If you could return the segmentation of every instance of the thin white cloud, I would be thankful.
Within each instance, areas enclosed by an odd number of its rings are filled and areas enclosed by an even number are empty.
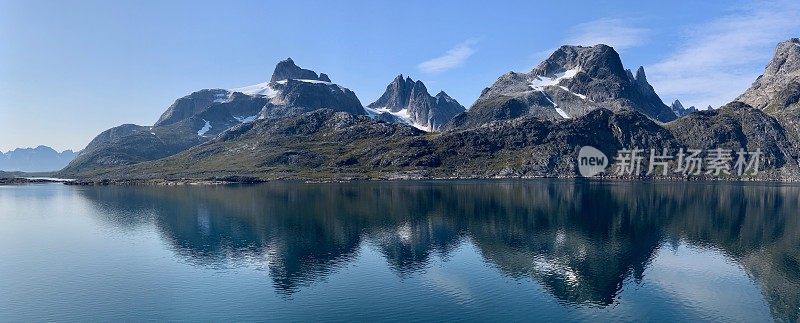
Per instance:
[[[605,44],[614,47],[616,51],[620,51],[645,44],[650,30],[645,28],[637,27],[630,20],[615,18],[602,18],[590,21],[572,26],[567,33],[567,37],[558,44],[589,46],[600,44]],[[531,54],[529,60],[533,65],[528,70],[536,66],[542,61],[549,57],[559,47],[551,47]]]
[[[571,28],[566,43],[573,45],[584,45],[589,46],[599,44],[605,44],[613,47],[618,51],[644,44],[647,40],[648,29],[636,27],[630,24],[630,22],[622,19],[612,18],[602,18],[588,22],[579,24]]]
[[[441,72],[462,66],[470,56],[472,56],[476,51],[475,46],[478,41],[474,39],[470,39],[461,43],[440,56],[423,62],[417,65],[418,70],[424,73],[437,73]]]
[[[800,2],[760,2],[751,6],[738,8],[730,14],[711,20],[706,23],[690,27],[674,52],[647,68],[649,80],[663,98],[679,99],[686,105],[693,105],[703,107],[710,105],[717,107],[731,101],[745,90],[762,72],[772,55],[776,44],[791,37],[796,37],[800,27]]]

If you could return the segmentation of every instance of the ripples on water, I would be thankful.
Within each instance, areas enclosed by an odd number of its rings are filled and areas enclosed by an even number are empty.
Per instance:
[[[0,321],[165,319],[258,320],[436,320],[449,319],[560,320],[797,321],[800,310],[800,186],[715,183],[639,183],[544,181],[372,182],[337,184],[272,183],[253,186],[184,187],[71,187],[59,185],[0,186]]]

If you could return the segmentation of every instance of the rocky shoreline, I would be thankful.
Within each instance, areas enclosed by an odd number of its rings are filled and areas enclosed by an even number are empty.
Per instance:
[[[343,177],[327,179],[317,179],[297,177],[262,178],[256,177],[242,176],[217,177],[198,179],[189,178],[171,179],[158,178],[148,179],[84,179],[68,181],[36,180],[27,182],[23,181],[18,184],[33,183],[61,182],[66,185],[78,186],[168,186],[205,185],[227,185],[256,184],[281,181],[302,182],[312,184],[341,183],[365,181],[441,181],[464,180],[533,180],[554,179],[598,181],[620,181],[629,182],[640,181],[673,182],[730,182],[753,183],[800,183],[800,178],[778,178],[774,177],[742,178],[692,177],[666,176],[597,176],[593,177],[569,176],[459,176],[439,177],[417,176],[395,176],[381,177]],[[1,184],[4,179],[0,179]]]
[[[11,178],[0,178],[0,185],[9,185],[32,184],[56,183],[63,182],[51,179],[31,178],[9,177]]]

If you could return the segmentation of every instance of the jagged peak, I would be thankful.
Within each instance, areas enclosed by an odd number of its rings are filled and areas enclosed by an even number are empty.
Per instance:
[[[671,107],[672,106],[674,108],[681,108],[682,110],[683,106],[682,103],[677,99],[672,103]]]
[[[319,80],[321,81],[328,82],[332,82],[328,75],[324,73],[320,73],[319,76]]]
[[[420,80],[418,80],[413,83],[412,92],[411,92],[413,96],[416,93],[423,93],[427,95],[429,95],[427,91],[427,89],[423,82]]]
[[[618,54],[613,48],[604,44],[598,44],[593,46],[564,45],[555,50],[552,54],[533,69],[529,74],[539,76],[549,76],[569,70],[576,69],[580,69],[583,71],[610,70],[621,77],[625,77],[625,72]]]
[[[779,48],[783,46],[788,45],[800,46],[800,38],[790,38],[790,39],[780,42],[778,45]]]
[[[329,77],[323,73],[318,76],[316,72],[312,70],[302,68],[296,65],[294,61],[290,58],[281,61],[277,64],[271,77],[270,82],[275,82],[290,79],[304,79],[325,81],[330,82]]]
[[[647,83],[647,81],[645,71],[643,66],[640,66],[637,70],[636,75],[635,77],[636,81],[643,83]]]

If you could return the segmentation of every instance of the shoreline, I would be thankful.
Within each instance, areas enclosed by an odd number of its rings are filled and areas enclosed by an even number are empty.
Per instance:
[[[382,178],[348,177],[332,179],[322,179],[294,178],[290,177],[265,179],[256,177],[210,178],[201,179],[191,178],[169,179],[165,178],[143,179],[77,179],[73,180],[53,179],[23,179],[31,181],[27,183],[61,183],[65,185],[76,186],[172,186],[199,185],[228,185],[257,184],[282,181],[291,182],[301,182],[311,184],[344,183],[357,182],[374,182],[378,181],[393,182],[418,181],[447,181],[470,180],[526,180],[555,179],[600,182],[672,182],[676,183],[697,182],[715,183],[719,182],[734,183],[765,183],[788,184],[800,183],[800,179],[750,178],[711,178],[701,177],[693,178],[671,177],[624,177],[602,176],[593,177],[569,176],[496,176],[492,177],[470,176],[454,176],[450,177],[386,177]]]

